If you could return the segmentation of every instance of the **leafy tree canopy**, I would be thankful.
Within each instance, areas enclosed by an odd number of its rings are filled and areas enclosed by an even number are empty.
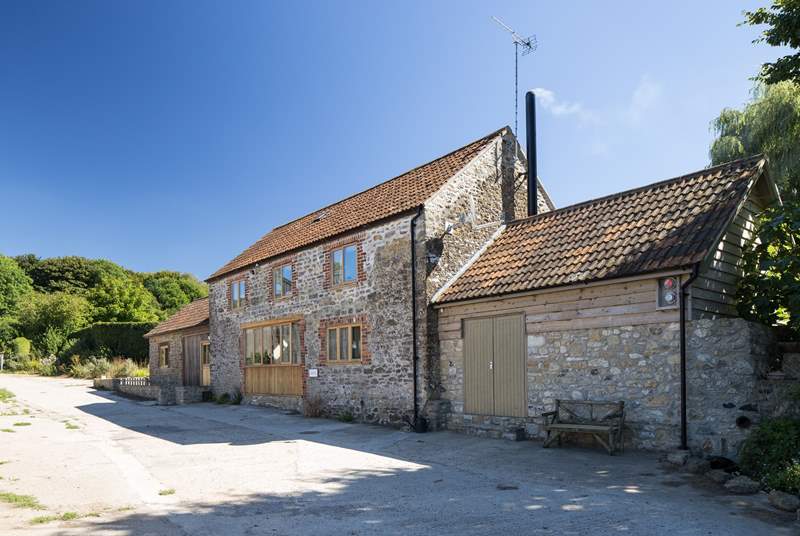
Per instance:
[[[138,279],[126,275],[121,277],[116,275],[104,274],[98,285],[94,287],[88,295],[88,299],[94,307],[93,322],[147,322],[160,320],[161,316],[157,301]]]
[[[773,0],[772,6],[744,12],[745,20],[743,24],[768,26],[754,42],[765,42],[771,46],[788,47],[797,51],[800,47],[800,0]],[[800,84],[800,51],[780,57],[775,62],[763,64],[758,77],[761,81],[768,84],[773,84],[784,81],[793,81]]]
[[[69,343],[70,334],[88,325],[91,319],[92,307],[84,297],[63,292],[56,292],[51,294],[39,293],[34,293],[19,306],[18,322],[20,331],[33,341],[35,347],[45,354],[56,354]]]
[[[14,314],[21,299],[32,292],[31,280],[19,266],[14,259],[0,255],[0,317]]]
[[[785,324],[796,333],[800,334],[800,242],[796,239],[800,233],[800,204],[791,203],[784,206],[771,208],[763,214],[758,229],[758,240],[752,249],[745,251],[743,269],[744,274],[739,283],[737,307],[743,317],[771,325],[778,323]]]
[[[97,285],[105,275],[124,276],[132,274],[120,266],[110,261],[89,259],[77,256],[67,256],[44,259],[32,265],[29,274],[37,291],[44,292],[57,292],[61,291],[77,294],[84,294]]]
[[[156,299],[162,311],[168,316],[172,314],[180,308],[194,300],[208,295],[207,286],[190,274],[171,271],[160,271],[158,272],[141,274],[143,285]]]
[[[759,86],[755,91],[753,100],[744,106],[742,110],[724,109],[712,123],[712,127],[717,136],[711,146],[710,155],[713,165],[744,157],[764,153],[769,159],[770,176],[776,181],[785,200],[797,199],[800,188],[800,118],[800,84],[789,82],[782,82],[772,86]]]

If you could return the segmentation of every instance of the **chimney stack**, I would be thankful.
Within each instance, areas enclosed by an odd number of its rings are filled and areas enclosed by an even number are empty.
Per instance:
[[[536,139],[535,100],[535,94],[531,91],[526,92],[526,132],[527,170],[528,216],[536,215],[538,211],[538,179],[537,172]]]

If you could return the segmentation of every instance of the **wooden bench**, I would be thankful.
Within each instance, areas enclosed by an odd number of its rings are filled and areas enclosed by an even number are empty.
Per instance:
[[[561,434],[566,433],[590,433],[612,456],[619,448],[620,452],[624,451],[623,429],[624,425],[624,402],[561,400],[555,400],[555,411],[543,413],[544,423],[544,428],[547,434],[543,447],[548,448],[556,439],[561,446]]]

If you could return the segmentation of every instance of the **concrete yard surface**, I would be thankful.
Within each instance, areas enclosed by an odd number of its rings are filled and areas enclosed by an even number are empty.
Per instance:
[[[0,405],[0,494],[30,495],[40,503],[41,510],[0,503],[0,534],[187,535],[328,535],[409,534],[697,535],[742,536],[800,534],[793,516],[770,509],[762,496],[729,496],[701,477],[670,472],[659,465],[657,454],[636,452],[610,457],[602,449],[564,448],[542,449],[540,443],[484,439],[444,432],[418,435],[389,428],[302,417],[264,408],[214,405],[159,406],[93,390],[88,381],[0,375],[0,386],[16,394],[12,401]]]

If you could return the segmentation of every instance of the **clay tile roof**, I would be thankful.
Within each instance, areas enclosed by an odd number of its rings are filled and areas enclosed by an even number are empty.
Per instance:
[[[703,259],[732,219],[764,165],[764,158],[757,156],[706,169],[695,173],[511,222],[463,273],[441,291],[434,301],[441,303],[491,296],[619,277],[689,266]]]
[[[149,337],[188,328],[198,326],[209,321],[209,303],[208,298],[200,298],[184,306],[174,314],[159,324],[146,334],[145,337]]]
[[[508,127],[504,127],[439,158],[371,188],[274,229],[210,276],[209,281],[253,264],[361,227],[414,209],[422,204]]]

